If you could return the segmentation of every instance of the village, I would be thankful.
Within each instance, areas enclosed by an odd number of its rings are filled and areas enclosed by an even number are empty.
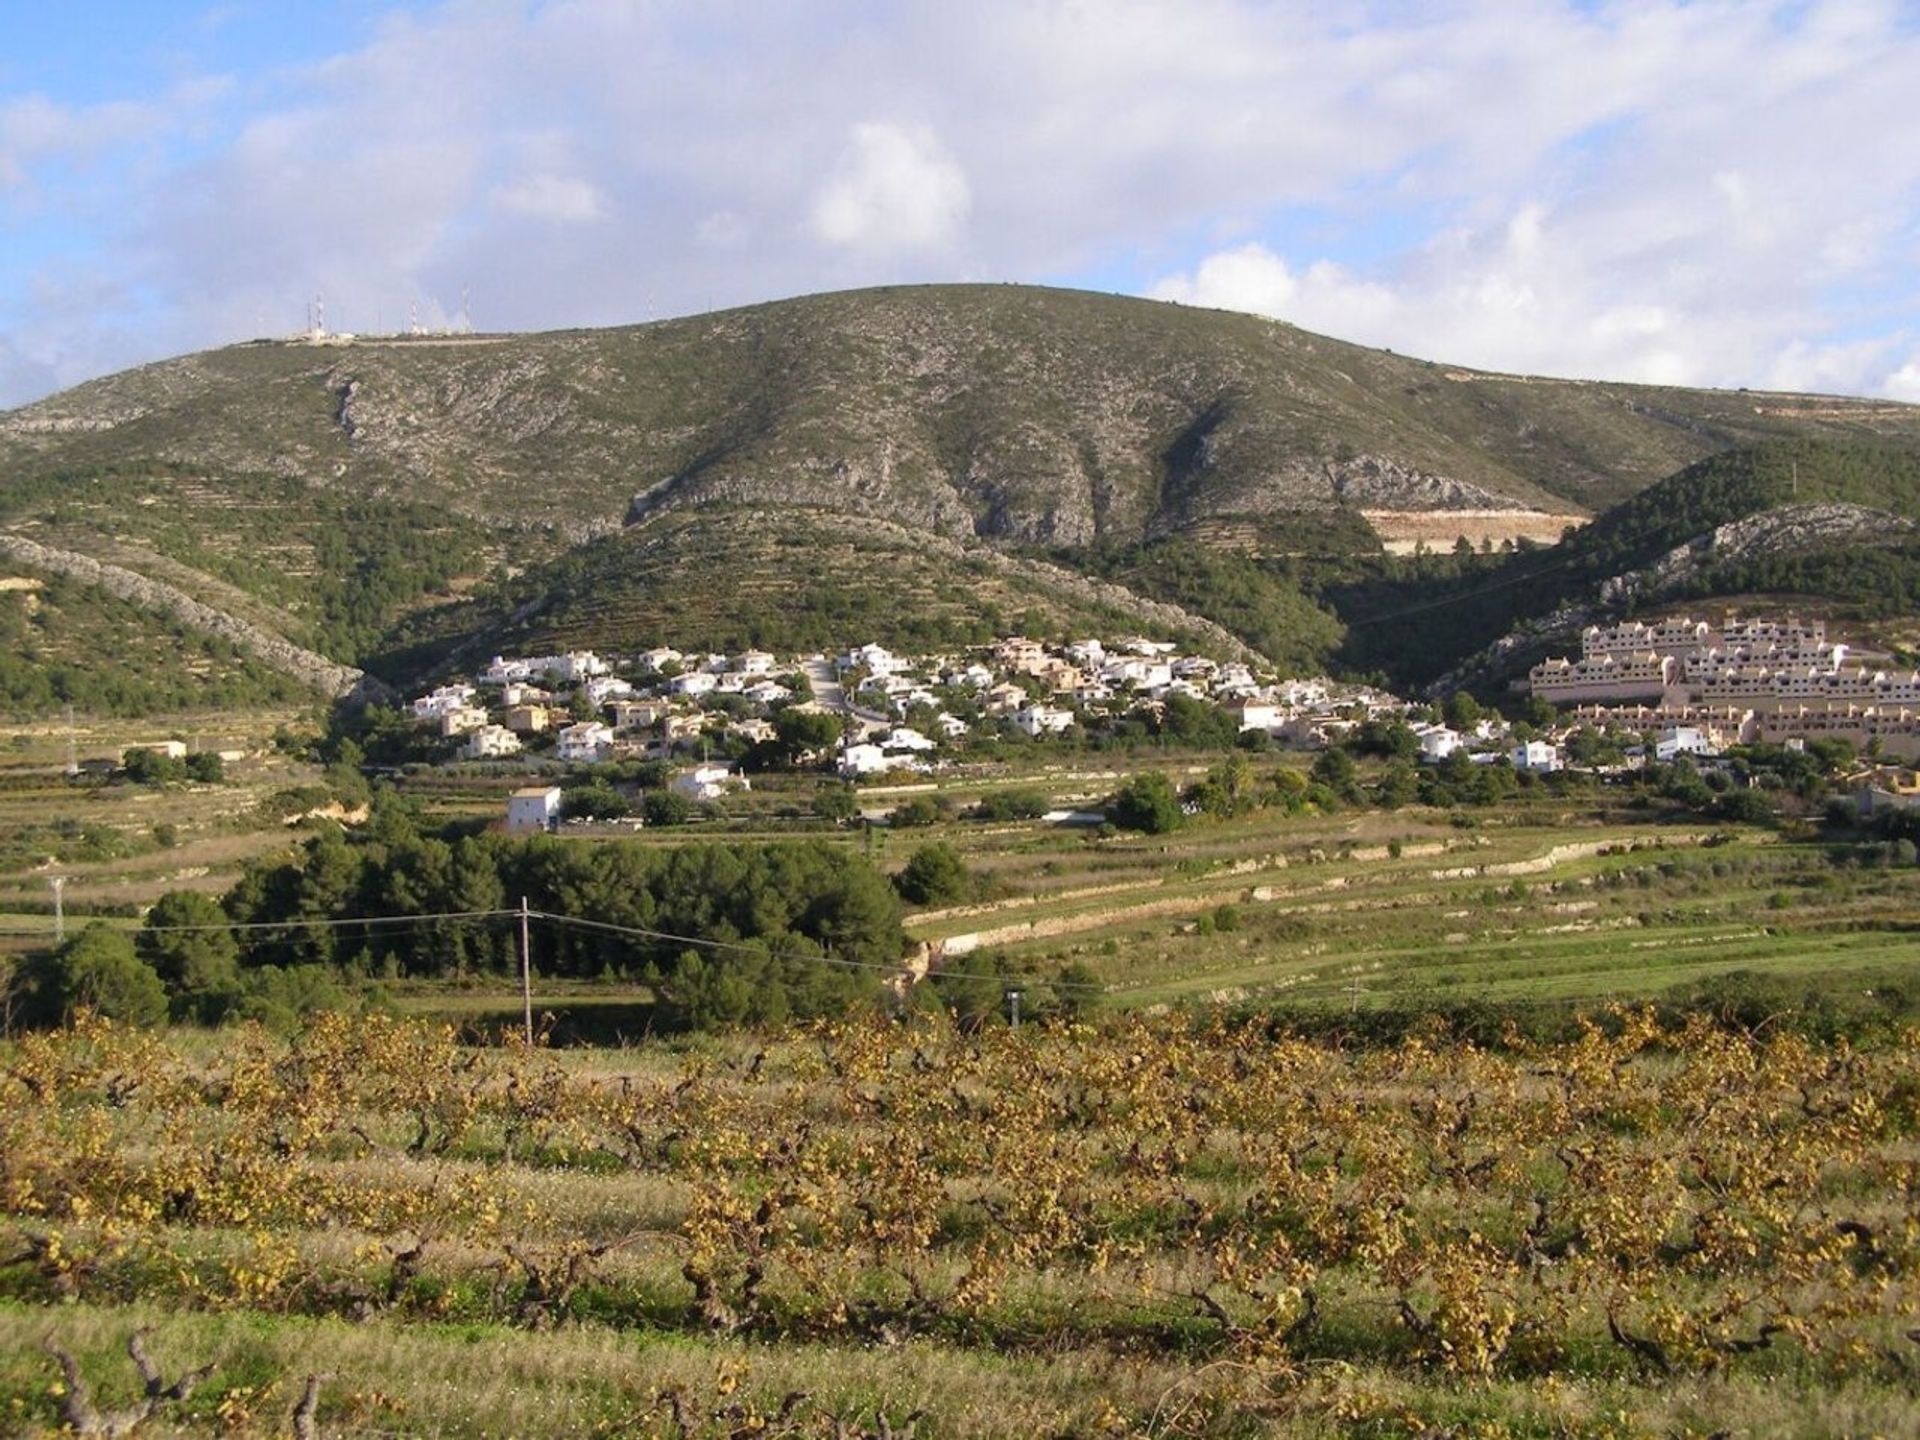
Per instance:
[[[1616,771],[1683,757],[1709,763],[1729,745],[1843,738],[1861,750],[1908,758],[1920,750],[1920,713],[1902,702],[1920,695],[1920,676],[1867,669],[1818,623],[1669,621],[1588,628],[1579,661],[1546,660],[1530,674],[1532,701],[1518,722],[1465,702],[1432,707],[1370,687],[1321,679],[1285,679],[1145,637],[1056,643],[1015,636],[961,654],[905,655],[868,643],[836,655],[780,656],[756,648],[733,654],[689,653],[664,645],[613,658],[589,650],[493,660],[478,672],[413,699],[409,713],[445,760],[504,762],[530,772],[631,760],[676,766],[667,787],[690,804],[712,803],[751,785],[751,771],[785,763],[832,771],[848,782],[905,781],[1021,745],[1120,742],[1181,730],[1188,743],[1319,750],[1348,738],[1368,722],[1406,728],[1422,763],[1498,763],[1543,774],[1573,766]],[[517,791],[506,819],[511,830],[551,828],[560,818],[561,787],[542,783]],[[1600,733],[1620,738],[1601,764],[1575,738]]]
[[[1908,760],[1920,757],[1920,672],[1890,667],[1886,654],[1859,650],[1829,637],[1824,622],[1793,619],[1707,621],[1678,617],[1651,624],[1639,621],[1585,629],[1579,659],[1553,658],[1533,667],[1528,678],[1532,695],[1569,708],[1575,724],[1659,733],[1663,752],[1708,755],[1738,744],[1800,745],[1812,740],[1842,740],[1863,754]]]

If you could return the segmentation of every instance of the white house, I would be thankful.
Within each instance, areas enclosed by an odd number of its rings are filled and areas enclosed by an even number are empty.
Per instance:
[[[683,653],[671,647],[657,647],[641,653],[637,658],[642,666],[657,673],[669,664],[682,662]]]
[[[968,735],[970,727],[967,722],[946,711],[942,711],[937,714],[933,723],[947,739],[956,739]]]
[[[1459,732],[1447,726],[1435,725],[1423,729],[1419,734],[1421,758],[1429,763],[1444,760],[1462,748],[1468,742]]]
[[[937,748],[936,742],[911,727],[899,726],[891,730],[880,742],[883,749],[891,751],[903,750],[917,752],[928,752]]]
[[[1656,759],[1664,763],[1670,762],[1680,755],[1709,756],[1719,754],[1717,748],[1701,728],[1694,726],[1668,726],[1657,735],[1655,750]]]
[[[522,746],[520,739],[514,732],[500,725],[484,724],[469,733],[464,752],[467,758],[476,759],[497,758],[510,756],[520,753]]]
[[[1063,732],[1075,722],[1074,712],[1037,704],[1031,704],[1013,713],[1010,718],[1015,727],[1030,736],[1037,737],[1043,734],[1058,734]]]
[[[1533,740],[1514,746],[1510,753],[1510,760],[1515,770],[1529,770],[1539,772],[1552,772],[1562,769],[1562,758],[1559,749],[1549,741]]]
[[[475,687],[465,684],[452,684],[440,687],[412,702],[411,709],[414,719],[418,721],[438,720],[448,712],[468,706],[476,694]]]
[[[1231,702],[1223,707],[1227,713],[1235,718],[1241,731],[1258,730],[1270,733],[1282,723],[1283,717],[1280,707],[1271,702],[1248,698]]]
[[[596,707],[603,706],[613,700],[631,697],[634,693],[634,688],[627,680],[610,676],[599,676],[587,680],[582,688],[589,702]]]
[[[613,739],[613,730],[600,721],[586,721],[567,726],[558,731],[556,755],[562,761],[590,763],[606,760],[610,752]]]
[[[543,665],[537,666],[535,661],[524,659],[509,659],[496,655],[478,677],[484,683],[490,685],[502,685],[529,680],[538,669],[544,669]]]
[[[703,671],[690,671],[675,678],[670,685],[670,689],[673,694],[695,697],[713,692],[718,688],[719,680],[714,674]]]
[[[757,650],[748,650],[736,657],[732,664],[732,669],[737,673],[747,676],[766,676],[772,673],[776,664],[776,657],[768,652]]]
[[[606,662],[591,651],[570,651],[563,655],[548,657],[547,670],[565,683],[576,684],[594,677],[607,674],[610,668]]]
[[[838,769],[843,776],[850,778],[882,773],[888,770],[902,767],[907,761],[889,757],[879,745],[870,743],[847,746],[838,757]]]
[[[849,651],[838,660],[838,668],[842,670],[865,668],[873,675],[889,675],[907,668],[907,662],[893,654],[884,647],[876,644],[867,644]]]
[[[509,833],[527,833],[550,830],[558,820],[562,798],[562,790],[557,786],[533,786],[516,789],[509,797],[506,818],[506,828]]]
[[[741,693],[748,700],[759,705],[773,705],[792,699],[793,692],[775,681],[768,679],[763,679],[744,688]]]
[[[960,669],[948,671],[945,677],[947,682],[955,686],[981,690],[990,688],[995,683],[995,674],[990,668],[977,662]]]
[[[671,790],[691,800],[710,801],[720,798],[732,790],[751,788],[746,778],[737,774],[729,764],[712,763],[698,766],[673,778],[669,786]]]

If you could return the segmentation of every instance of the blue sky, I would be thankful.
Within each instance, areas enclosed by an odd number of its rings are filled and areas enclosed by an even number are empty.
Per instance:
[[[622,323],[839,286],[951,279],[1059,283],[1267,313],[1341,337],[1485,368],[1679,383],[1840,390],[1920,400],[1920,134],[1910,117],[1920,6],[1888,0],[1495,0],[1331,6],[1299,0],[631,0],[234,0],[230,3],[71,0],[0,11],[0,407],[127,365],[300,325],[316,292],[341,329],[458,322],[509,329]]]

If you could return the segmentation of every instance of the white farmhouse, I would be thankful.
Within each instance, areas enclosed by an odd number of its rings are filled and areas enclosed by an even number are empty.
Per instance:
[[[506,828],[509,833],[533,833],[552,829],[559,817],[563,791],[557,786],[533,786],[516,789],[509,797],[506,818]]]
[[[1438,762],[1446,759],[1466,745],[1466,738],[1459,732],[1442,724],[1425,727],[1419,731],[1420,758],[1427,762]]]

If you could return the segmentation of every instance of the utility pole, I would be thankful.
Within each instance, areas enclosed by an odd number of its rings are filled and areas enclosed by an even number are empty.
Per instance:
[[[1015,1032],[1020,1028],[1020,1005],[1023,993],[1019,988],[1009,988],[1005,993],[1010,1013],[1010,1026]]]
[[[532,1045],[534,1036],[531,1002],[531,977],[529,923],[530,912],[527,898],[523,895],[520,900],[519,917],[519,933],[523,1005],[524,1031],[527,1044]]]
[[[1350,1015],[1357,1015],[1358,1004],[1361,993],[1360,978],[1357,973],[1350,978],[1348,986],[1350,1001]]]
[[[57,943],[63,943],[65,938],[63,899],[63,889],[68,877],[61,875],[49,876],[49,883],[53,894],[56,937]]]
[[[74,724],[73,706],[69,702],[65,707],[66,737],[66,775],[70,779],[78,775],[79,771]]]

